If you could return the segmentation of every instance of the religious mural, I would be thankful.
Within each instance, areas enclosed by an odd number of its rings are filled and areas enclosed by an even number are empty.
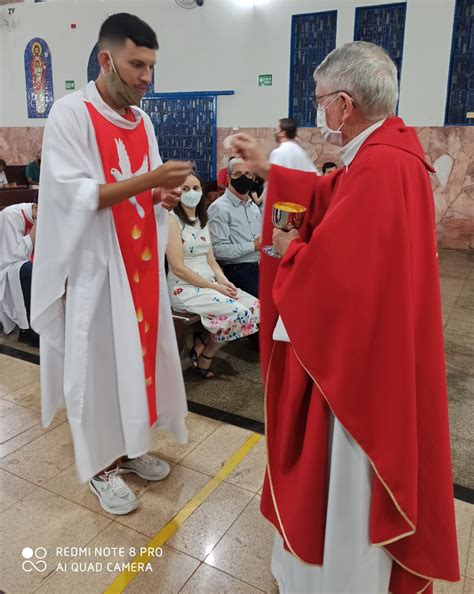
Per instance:
[[[54,101],[51,54],[48,45],[43,39],[35,38],[28,43],[25,50],[24,57],[28,118],[47,118],[48,115]]]

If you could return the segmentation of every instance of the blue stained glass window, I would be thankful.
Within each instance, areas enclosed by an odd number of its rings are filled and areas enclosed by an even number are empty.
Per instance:
[[[100,72],[100,68],[98,60],[98,43],[96,43],[91,52],[89,58],[87,70],[87,78],[88,82],[96,80]]]
[[[457,0],[455,9],[449,80],[445,124],[450,125],[474,125],[474,0]]]
[[[403,52],[406,15],[406,2],[362,7],[356,8],[355,23],[354,40],[360,40],[374,43],[382,47],[396,64],[398,72],[398,81],[400,82]]]
[[[217,96],[177,95],[171,97],[157,95],[145,97],[142,102],[142,108],[151,118],[158,141],[160,153],[163,161],[171,159],[188,160],[194,162],[195,166],[203,181],[216,180],[215,161],[216,114]]]
[[[293,15],[292,20],[291,49],[290,78],[290,93],[289,110],[290,116],[296,119],[299,126],[304,127],[315,127],[316,114],[312,103],[315,87],[313,76],[314,70],[335,47],[336,41],[337,11],[315,13],[298,15]]]

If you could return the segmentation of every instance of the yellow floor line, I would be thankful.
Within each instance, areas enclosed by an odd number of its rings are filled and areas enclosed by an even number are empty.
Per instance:
[[[262,438],[264,436],[257,434],[252,434],[246,442],[241,446],[218,472],[177,514],[169,523],[164,526],[162,530],[153,537],[146,546],[147,549],[156,549],[162,546],[179,528],[188,518],[217,488],[242,460],[246,457]],[[126,570],[119,575],[105,591],[104,594],[118,594],[123,592],[127,586],[139,573],[138,571]],[[149,554],[138,555],[130,562],[147,564],[153,557]]]

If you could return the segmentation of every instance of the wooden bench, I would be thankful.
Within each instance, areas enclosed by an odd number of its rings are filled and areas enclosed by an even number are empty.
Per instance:
[[[4,208],[15,204],[36,202],[37,197],[38,193],[37,189],[6,188],[4,189],[0,189],[0,211]]]
[[[38,194],[38,189],[29,189],[25,171],[25,165],[7,165],[5,172],[9,183],[16,183],[17,187],[0,188],[0,210],[8,206],[21,203],[30,203],[36,201]]]
[[[172,310],[173,319],[179,351],[180,355],[186,344],[186,338],[191,332],[192,327],[199,325],[201,319],[199,315],[187,312],[179,312]]]

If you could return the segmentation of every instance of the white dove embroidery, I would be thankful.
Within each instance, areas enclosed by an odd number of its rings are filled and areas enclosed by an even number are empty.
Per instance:
[[[113,168],[110,171],[117,182],[129,179],[134,176],[143,174],[149,171],[147,154],[144,157],[143,162],[139,170],[132,172],[131,167],[130,160],[123,142],[121,139],[115,139],[117,150],[119,165],[120,170]],[[145,212],[142,206],[138,202],[135,196],[128,199],[129,201],[135,208],[140,218],[144,219]]]

